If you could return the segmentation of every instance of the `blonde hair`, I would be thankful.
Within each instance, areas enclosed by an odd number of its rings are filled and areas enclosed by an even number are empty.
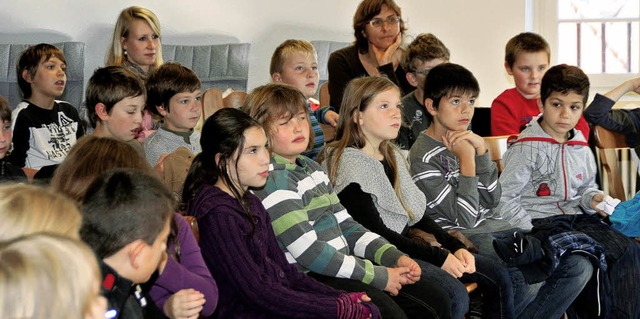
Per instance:
[[[85,317],[98,294],[97,289],[101,280],[100,270],[95,256],[88,246],[79,240],[52,234],[33,234],[7,242],[0,243],[0,317],[5,318],[28,318],[33,319],[58,318],[81,319]]]
[[[118,17],[105,58],[105,66],[120,66],[127,60],[124,54],[124,50],[120,38],[123,37],[128,37],[131,26],[134,20],[143,20],[147,22],[154,33],[161,39],[161,30],[159,21],[156,15],[151,11],[145,8],[137,6],[132,6],[123,10]],[[160,45],[156,50],[156,59],[153,68],[160,66],[163,62],[162,55],[162,46]]]
[[[297,53],[303,54],[307,55],[312,56],[317,60],[317,53],[314,47],[310,41],[304,40],[288,39],[279,45],[275,50],[272,56],[270,66],[270,74],[279,73],[283,72],[284,65],[289,55]]]
[[[22,184],[5,184],[0,187],[0,231],[0,240],[7,240],[37,232],[51,232],[79,239],[79,230],[82,220],[81,215],[75,203],[63,195],[41,186]]]
[[[280,83],[270,83],[256,88],[248,95],[242,108],[247,113],[262,125],[269,141],[269,145],[273,145],[273,137],[275,134],[275,124],[277,120],[284,116],[288,116],[292,118],[298,113],[302,111],[306,114],[307,120],[309,123],[309,142],[307,146],[307,150],[312,149],[315,138],[313,128],[310,123],[310,117],[309,110],[307,106],[307,100],[301,91],[291,85]]]
[[[341,106],[341,112],[336,132],[336,137],[334,141],[328,144],[318,156],[318,162],[328,161],[327,165],[329,178],[332,184],[336,183],[339,161],[346,147],[351,147],[362,149],[366,144],[366,137],[357,123],[358,116],[357,112],[364,112],[379,93],[389,90],[394,89],[400,94],[399,88],[387,78],[383,77],[362,77],[350,81],[345,90]],[[412,212],[406,204],[401,193],[397,171],[398,171],[398,164],[394,155],[398,148],[389,140],[385,140],[380,144],[379,149],[391,167],[394,177],[392,184],[396,194],[411,220],[415,217]]]

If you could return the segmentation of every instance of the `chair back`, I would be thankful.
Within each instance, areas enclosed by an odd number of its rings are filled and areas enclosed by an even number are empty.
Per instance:
[[[329,82],[327,81],[320,86],[320,90],[319,97],[320,106],[329,106],[330,102],[329,86]]]
[[[244,103],[247,97],[247,92],[243,91],[233,91],[223,98],[223,107],[240,108]]]
[[[501,136],[487,136],[483,137],[488,150],[492,161],[495,162],[499,173],[501,173],[504,168],[504,166],[502,162],[503,156],[507,149],[507,144],[508,138],[512,135],[505,135]]]
[[[203,114],[202,112],[202,117],[203,121],[220,109],[224,107],[223,103],[222,92],[217,88],[210,88],[205,91],[202,95],[201,102],[202,108]]]
[[[596,125],[594,132],[594,140],[600,157],[601,169],[604,174],[603,179],[607,181],[609,195],[623,201],[627,198],[618,164],[619,161],[617,151],[616,149],[624,148],[628,148],[624,135],[620,133],[611,131]]]

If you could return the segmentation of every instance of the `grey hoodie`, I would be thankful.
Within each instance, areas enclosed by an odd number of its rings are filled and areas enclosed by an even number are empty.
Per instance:
[[[563,214],[596,213],[591,207],[591,201],[594,195],[601,193],[595,181],[596,171],[595,159],[585,138],[579,130],[573,129],[567,142],[561,144],[556,141],[541,128],[538,117],[533,119],[522,132],[518,138],[508,149],[504,155],[504,163],[505,167],[499,179],[502,189],[502,193],[498,209],[505,215],[512,215],[511,222],[524,229],[531,229],[531,219],[540,218]]]

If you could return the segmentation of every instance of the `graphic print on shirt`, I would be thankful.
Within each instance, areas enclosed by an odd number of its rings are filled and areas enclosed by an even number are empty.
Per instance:
[[[458,188],[458,180],[460,172],[459,161],[455,158],[449,157],[445,155],[438,155],[441,164],[445,172],[446,172],[444,176],[448,183],[452,185],[454,188]]]
[[[549,149],[544,147],[545,143],[519,143],[513,144],[523,148],[523,154],[525,150],[530,153],[521,160],[529,160],[530,162],[527,166],[532,168],[530,182],[535,193],[534,195],[539,197],[546,196],[550,196],[553,194],[557,194],[560,181],[556,180],[558,176],[556,172],[557,165],[556,160],[561,158],[560,154],[548,154]]]
[[[78,129],[78,124],[68,117],[62,112],[58,112],[58,123],[42,124],[40,128],[33,127],[31,130],[33,141],[35,148],[41,150],[43,155],[50,160],[63,159],[75,143],[76,138],[76,133]]]

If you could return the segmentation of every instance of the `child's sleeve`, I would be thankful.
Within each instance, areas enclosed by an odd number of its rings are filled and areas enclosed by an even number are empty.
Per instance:
[[[320,124],[328,124],[325,120],[325,116],[328,111],[334,111],[335,113],[335,109],[333,107],[329,106],[324,106],[320,108],[314,111],[313,110],[314,115]]]
[[[479,195],[479,204],[483,207],[489,209],[494,208],[499,204],[501,196],[501,189],[498,180],[498,170],[496,164],[491,159],[488,151],[484,155],[476,156],[476,171],[479,181],[477,186]]]
[[[532,172],[532,168],[528,166],[529,161],[523,160],[524,155],[519,151],[523,148],[517,147],[510,147],[505,153],[503,157],[503,162],[505,166],[500,176],[499,181],[501,188],[501,199],[498,208],[500,211],[500,216],[516,216],[516,218],[506,218],[511,223],[517,222],[518,224],[512,226],[527,229],[532,229],[530,216],[522,206],[521,196],[522,192],[526,185],[531,180]]]
[[[420,151],[416,151],[416,146],[421,146],[428,147],[425,145],[418,145],[419,139],[412,149],[410,155],[411,163],[410,168],[413,180],[421,191],[425,194],[427,201],[427,206],[436,212],[440,216],[453,223],[468,229],[474,228],[478,223],[482,221],[484,216],[480,212],[480,194],[478,189],[480,184],[480,180],[478,176],[459,176],[457,185],[450,183],[445,175],[450,173],[444,172],[436,162],[438,157],[437,152],[445,150],[444,146],[437,146],[427,154],[426,150]]]
[[[272,224],[276,237],[283,248],[303,267],[313,272],[332,277],[347,278],[364,282],[382,290],[387,286],[388,274],[385,267],[374,265],[371,260],[384,265],[389,265],[391,259],[394,263],[402,254],[394,246],[383,240],[376,234],[370,232],[353,220],[339,202],[335,192],[315,199],[306,206],[302,197],[296,188],[297,181],[292,180],[288,181],[289,187],[277,187],[273,180],[283,176],[274,177],[270,174],[270,180],[262,190],[254,192],[262,201],[272,220]],[[343,236],[334,237],[330,242],[320,239],[309,219],[308,211],[313,209],[327,209],[326,214],[332,214],[339,225]],[[335,248],[342,245],[348,245],[354,255],[346,254]],[[334,212],[332,207],[338,203],[340,210]],[[370,261],[356,256],[373,257]]]
[[[343,205],[347,208],[350,215],[358,222],[368,229],[382,236],[397,247],[414,258],[425,261],[440,267],[445,261],[447,254],[444,250],[412,239],[387,227],[381,217],[373,201],[372,195],[363,191],[359,184],[355,183],[351,183],[342,190],[338,195]],[[425,215],[422,219],[429,219]]]
[[[15,165],[20,168],[25,167],[26,162],[27,152],[30,147],[29,143],[30,137],[30,127],[28,119],[21,111],[16,117],[16,118],[13,130],[12,144],[12,150],[8,157],[8,160]]]
[[[640,127],[638,127],[638,123],[640,123],[640,114],[629,110],[612,110],[612,108],[615,103],[616,102],[603,95],[597,93],[590,105],[584,110],[584,118],[590,123],[601,126],[607,129],[617,132],[622,132],[627,135],[634,134],[640,134]]]
[[[580,205],[584,212],[591,214],[597,213],[591,206],[592,198],[597,194],[604,193],[598,187],[596,180],[595,181],[597,172],[595,159],[592,152],[585,147],[585,152],[588,158],[585,164],[587,173],[584,179],[584,183],[578,188],[577,193],[581,196]]]
[[[204,295],[206,300],[201,314],[205,316],[210,316],[214,311],[218,302],[218,289],[216,283],[211,274],[204,261],[199,247],[191,230],[184,217],[178,215],[173,216],[178,226],[178,231],[177,235],[180,248],[180,262],[170,256],[163,272],[158,278],[150,290],[150,294],[159,309],[163,309],[164,302],[175,293],[183,289],[195,289]]]
[[[513,108],[509,107],[507,102],[503,99],[501,94],[492,102],[491,109],[491,132],[492,136],[496,136],[516,134],[520,134],[520,119],[514,113]]]

